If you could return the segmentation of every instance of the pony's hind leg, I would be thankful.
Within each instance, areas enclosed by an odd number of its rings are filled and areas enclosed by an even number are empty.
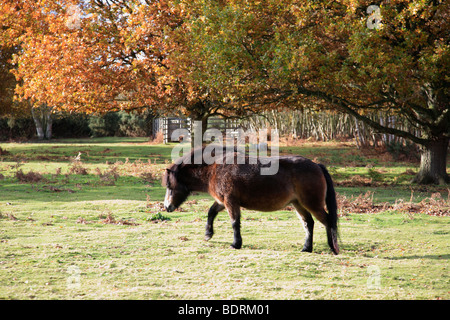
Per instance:
[[[206,226],[205,239],[207,241],[211,239],[214,233],[213,228],[213,224],[214,220],[219,212],[222,211],[225,207],[221,204],[220,204],[216,201],[210,208],[208,212],[208,218]]]
[[[337,255],[339,252],[339,250],[337,238],[337,226],[330,221],[330,215],[323,209],[321,210],[311,211],[314,216],[315,217],[324,225],[326,229],[327,237],[328,244],[333,253],[333,254]]]
[[[300,205],[298,201],[291,202],[294,206],[296,210],[298,217],[302,220],[304,229],[306,234],[305,238],[305,242],[302,251],[305,252],[312,252],[313,246],[313,237],[314,221],[311,215],[304,207]]]
[[[238,249],[242,248],[242,239],[240,229],[240,206],[237,202],[232,199],[228,198],[229,199],[225,199],[224,205],[228,212],[231,220],[232,226],[234,233],[234,239],[231,248]]]

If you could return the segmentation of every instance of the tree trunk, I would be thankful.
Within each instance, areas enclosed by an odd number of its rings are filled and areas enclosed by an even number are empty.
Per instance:
[[[45,116],[46,120],[46,130],[45,135],[46,139],[51,140],[52,136],[52,114],[51,112],[52,108],[49,108],[48,112]]]
[[[439,139],[430,141],[427,145],[423,146],[421,157],[420,168],[418,173],[414,179],[413,182],[420,184],[444,184],[450,182],[450,178],[446,171],[446,166],[449,142],[449,138],[444,137]]]
[[[38,139],[39,140],[43,140],[45,136],[41,120],[39,115],[36,111],[35,108],[32,108],[31,110],[34,122],[36,127],[36,131]]]
[[[191,146],[192,148],[199,147],[201,146],[195,144],[197,141],[197,144],[201,143],[202,146],[203,144],[203,136],[207,129],[209,115],[205,114],[207,115],[202,115],[195,117],[191,117]],[[200,121],[201,123],[201,131],[200,128]]]
[[[52,137],[52,108],[45,105],[45,104],[38,107],[33,107],[31,110],[33,119],[36,127],[36,131],[38,139],[41,140],[46,139],[50,140]],[[45,126],[45,131],[44,129]]]

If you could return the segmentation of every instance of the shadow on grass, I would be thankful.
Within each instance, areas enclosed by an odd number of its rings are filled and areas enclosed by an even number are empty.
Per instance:
[[[450,258],[450,254],[445,254],[441,255],[416,255],[404,256],[386,257],[383,259],[392,260],[408,260],[423,259],[442,260],[449,260]]]
[[[92,175],[86,175],[73,178],[68,184],[63,181],[50,181],[33,184],[29,183],[23,183],[4,181],[2,188],[2,192],[8,198],[10,202],[28,200],[35,202],[49,202],[56,201],[61,202],[84,201],[109,200],[134,200],[145,201],[148,193],[152,201],[163,201],[165,190],[157,179],[151,183],[143,181],[142,179],[134,177],[120,177],[116,182],[102,182],[99,177]]]

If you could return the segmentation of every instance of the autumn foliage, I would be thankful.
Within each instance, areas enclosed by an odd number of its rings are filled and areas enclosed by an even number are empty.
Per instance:
[[[20,83],[16,90],[18,97],[72,111],[82,111],[91,112],[130,108],[151,103],[159,94],[158,72],[164,59],[162,43],[163,31],[159,26],[169,24],[163,14],[157,14],[151,11],[152,7],[148,6],[137,8],[135,12],[130,13],[120,7],[98,1],[95,5],[86,7],[82,1],[20,1],[11,1],[9,5],[9,18],[3,15],[3,25],[7,25],[5,35],[12,41],[17,41],[16,45],[21,46],[23,53],[14,57],[17,68],[14,72]],[[153,14],[163,21],[156,25],[157,30],[151,30]],[[159,11],[168,13],[169,9],[163,8]],[[141,20],[143,15],[147,17],[146,21]]]
[[[450,135],[449,79],[450,59],[450,5],[448,1],[399,0],[381,1],[349,0],[333,1],[311,1],[177,0],[146,1],[138,0],[58,0],[3,0],[0,9],[0,44],[3,50],[10,49],[14,52],[6,62],[11,65],[17,84],[15,90],[17,100],[34,104],[45,104],[59,110],[91,112],[150,108],[163,113],[179,112],[205,122],[211,115],[244,116],[267,109],[297,108],[330,109],[349,114],[379,131],[405,138],[421,146],[423,151],[420,171],[416,181],[423,183],[441,183],[450,181],[445,169]],[[380,111],[388,112],[410,123],[407,131],[373,120],[369,115]]]

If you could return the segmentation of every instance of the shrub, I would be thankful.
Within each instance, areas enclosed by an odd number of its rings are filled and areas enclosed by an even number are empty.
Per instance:
[[[15,173],[15,176],[20,182],[25,183],[35,183],[40,182],[43,178],[43,177],[40,173],[32,171],[31,171],[27,173],[25,175],[21,169]]]
[[[158,213],[154,214],[146,220],[157,222],[162,221],[167,221],[171,220],[171,218],[163,215],[161,212],[156,212]]]
[[[120,111],[121,112],[111,112],[103,114],[94,115],[90,115],[83,113],[58,112],[52,115],[53,120],[52,125],[52,133],[53,137],[61,138],[82,137],[131,136],[150,136],[152,133],[152,120],[155,115],[150,111],[146,111],[141,113]],[[11,117],[7,118],[0,118],[0,140],[20,139],[27,140],[32,139],[36,133],[35,125],[31,116],[28,117],[18,118]]]
[[[395,161],[402,161],[407,160],[412,161],[416,161],[420,159],[420,153],[419,153],[417,145],[408,141],[404,143],[400,141],[395,141],[388,143],[386,146],[387,151],[392,155]]]
[[[87,175],[88,173],[88,169],[84,167],[80,161],[74,161],[72,165],[69,169],[69,174]]]
[[[118,113],[111,112],[103,115],[93,116],[89,117],[89,127],[91,131],[91,136],[95,137],[116,136],[119,130],[119,118]]]
[[[27,140],[32,138],[35,134],[36,130],[32,118],[16,118],[10,117],[12,118],[0,118],[0,140],[3,141],[14,139],[22,140],[23,139]]]
[[[122,111],[118,113],[119,119],[119,127],[118,134],[122,136],[128,136],[132,137],[139,136],[145,136],[149,135],[149,121],[152,122],[146,114],[141,115],[133,112],[129,113]]]
[[[91,130],[89,124],[90,117],[83,113],[70,113],[64,112],[58,114],[54,116],[52,129],[53,131],[53,136],[58,138],[87,137],[91,136]]]

